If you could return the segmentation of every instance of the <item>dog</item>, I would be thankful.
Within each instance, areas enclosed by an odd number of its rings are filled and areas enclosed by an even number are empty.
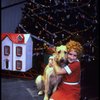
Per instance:
[[[49,57],[49,60],[47,66],[45,67],[43,75],[39,75],[36,79],[35,81],[38,91],[39,89],[38,95],[42,95],[44,92],[44,100],[49,100],[49,96],[54,92],[56,91],[58,86],[62,79],[62,75],[57,75],[52,65],[54,60],[55,62],[56,60],[56,62],[59,66],[60,67],[64,67],[66,64],[67,58],[66,53],[67,55],[67,49],[65,45],[61,45],[61,46],[56,47],[55,52],[52,56]]]

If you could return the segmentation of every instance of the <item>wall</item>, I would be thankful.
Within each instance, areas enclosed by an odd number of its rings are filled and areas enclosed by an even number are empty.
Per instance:
[[[15,32],[15,30],[18,25],[19,24],[22,17],[22,12],[21,8],[23,8],[25,3],[25,0],[1,0],[1,33],[8,32]]]

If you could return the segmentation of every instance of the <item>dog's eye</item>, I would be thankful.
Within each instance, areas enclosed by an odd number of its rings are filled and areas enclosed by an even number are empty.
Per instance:
[[[64,51],[65,54],[68,54],[66,53],[68,52]]]
[[[60,51],[58,51],[58,54],[62,52]]]

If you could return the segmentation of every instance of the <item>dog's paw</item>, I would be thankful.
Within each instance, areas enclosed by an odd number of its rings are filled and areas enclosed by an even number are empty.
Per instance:
[[[42,95],[43,93],[43,91],[39,91],[38,94],[38,95]]]
[[[49,100],[48,96],[45,96],[43,100]]]

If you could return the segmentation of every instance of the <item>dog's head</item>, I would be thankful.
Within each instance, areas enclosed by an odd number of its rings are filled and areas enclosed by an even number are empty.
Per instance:
[[[65,45],[60,45],[62,46],[57,46],[55,52],[54,56],[55,54],[55,59],[58,64],[62,67],[64,67],[67,61],[67,49]]]

